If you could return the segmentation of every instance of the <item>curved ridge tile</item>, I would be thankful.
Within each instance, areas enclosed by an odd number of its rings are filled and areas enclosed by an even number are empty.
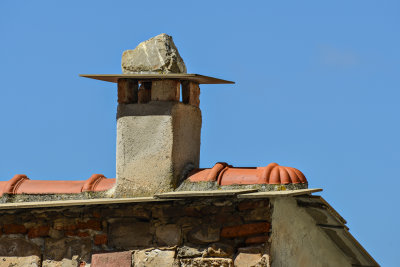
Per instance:
[[[189,178],[188,178],[190,182],[195,182],[212,181],[216,181],[221,171],[228,166],[228,164],[224,162],[217,162],[212,168],[204,169],[196,169],[192,171],[189,175]]]
[[[77,194],[83,192],[95,192],[106,191],[112,188],[116,182],[116,178],[110,179],[106,178],[103,174],[96,174],[92,175],[89,179],[82,181],[71,181],[49,180],[31,180],[25,175],[15,175],[11,180],[7,181],[0,182],[0,195],[1,197],[4,193],[9,194]]]
[[[296,173],[301,183],[307,183],[307,180],[303,173],[297,169],[293,168],[292,168]]]
[[[18,189],[22,184],[25,181],[30,179],[25,175],[23,174],[17,174],[10,180],[9,180],[3,188],[3,193],[10,194],[16,194]]]
[[[223,186],[226,185],[230,185],[235,184],[239,185],[254,184],[259,184],[260,182],[260,177],[257,176],[256,168],[242,168],[226,167],[220,174],[218,180],[218,184]]]
[[[291,178],[292,179],[292,183],[302,183],[301,181],[296,173],[293,168],[289,167],[287,167],[286,170]]]
[[[277,166],[272,167],[269,180],[269,184],[281,184],[279,168],[279,165],[275,165]]]
[[[272,163],[264,167],[254,167],[236,168],[225,163],[217,163],[212,169],[200,169],[196,170],[189,176],[188,181],[193,182],[206,182],[215,181],[220,185],[240,185],[263,184],[290,184],[307,183],[307,180],[301,171],[291,167],[281,166],[276,163]]]
[[[212,181],[216,181],[220,174],[226,167],[227,169],[228,164],[224,162],[219,162],[214,165],[214,167],[210,170],[209,177],[208,175],[209,180],[212,179]]]
[[[95,191],[95,189],[102,179],[106,179],[104,175],[100,174],[93,174],[90,178],[86,180],[82,187],[81,192],[94,191]]]
[[[37,194],[35,195],[42,194],[73,194],[80,193],[84,181],[63,181],[55,180],[51,181],[47,180],[30,180],[23,183],[14,194]]]
[[[307,179],[305,177],[302,172],[295,168],[283,166],[281,166],[276,163],[272,163],[265,167],[269,170],[266,174],[270,173],[268,178],[267,176],[268,184],[288,184],[307,183]]]
[[[102,191],[106,191],[110,189],[114,186],[116,182],[116,178],[108,178],[104,177],[104,179],[100,179],[99,181],[93,189],[93,191],[98,192]]]
[[[280,183],[283,184],[287,184],[292,183],[291,177],[290,177],[288,172],[287,169],[288,168],[279,168],[279,173]]]

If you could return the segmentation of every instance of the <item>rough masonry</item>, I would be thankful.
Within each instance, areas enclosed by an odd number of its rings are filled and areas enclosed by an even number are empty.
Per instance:
[[[190,266],[269,266],[269,237],[271,226],[271,213],[269,200],[239,200],[231,198],[215,198],[211,199],[199,198],[201,199],[160,202],[119,204],[38,209],[0,210],[0,266],[22,266],[73,266],[116,266],[120,267],[139,266],[153,267]]]

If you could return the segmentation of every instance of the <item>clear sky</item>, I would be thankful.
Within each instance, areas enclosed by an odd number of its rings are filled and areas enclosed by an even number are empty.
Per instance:
[[[382,266],[397,266],[400,232],[399,222],[400,152],[400,33],[400,1],[394,1],[235,1],[15,1],[0,0],[0,180],[10,180],[14,174],[23,173],[34,179],[87,179],[92,173],[102,173],[108,177],[115,177],[116,109],[116,85],[78,77],[79,73],[121,73],[120,62],[122,52],[160,33],[172,35],[190,73],[198,73],[236,81],[236,85],[205,85],[201,87],[201,106],[203,115],[201,167],[210,167],[220,160],[236,166],[265,166],[272,162],[300,169],[308,177],[310,188],[323,187],[322,195],[347,220],[351,232]]]

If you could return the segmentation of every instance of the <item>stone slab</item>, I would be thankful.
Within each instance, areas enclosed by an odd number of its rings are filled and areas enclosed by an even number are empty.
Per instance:
[[[162,199],[175,198],[183,198],[204,197],[210,197],[231,196],[235,196],[241,194],[252,193],[258,191],[255,189],[241,189],[239,190],[218,190],[196,191],[187,191],[169,192],[160,194],[156,194],[154,197]]]
[[[178,261],[175,258],[175,251],[171,250],[165,250],[156,249],[152,250],[140,250],[135,252],[134,255],[133,259],[134,265],[136,267],[178,267],[179,265]]]
[[[245,253],[240,252],[236,257],[234,262],[234,266],[237,267],[242,267],[257,266],[258,263],[260,263],[262,256],[261,254]],[[258,266],[262,266],[264,265],[260,265]]]
[[[82,261],[82,265],[77,256],[76,256],[71,259],[66,259],[66,258],[59,261],[49,260],[44,260],[42,263],[42,267],[83,267],[85,263],[83,262]]]
[[[133,198],[104,198],[94,199],[74,200],[52,201],[31,202],[9,203],[0,204],[0,210],[11,209],[36,208],[58,207],[75,206],[100,205],[118,204],[129,203],[137,203],[160,202],[171,201],[174,199],[162,199],[150,197],[137,197]]]
[[[41,260],[39,256],[28,256],[24,257],[0,257],[0,266],[9,267],[9,266],[14,267],[37,267],[41,266]]]
[[[300,195],[304,195],[313,193],[323,191],[323,189],[317,188],[315,189],[304,189],[294,190],[276,191],[258,192],[238,195],[238,198],[249,199],[265,198],[278,197],[295,196]]]

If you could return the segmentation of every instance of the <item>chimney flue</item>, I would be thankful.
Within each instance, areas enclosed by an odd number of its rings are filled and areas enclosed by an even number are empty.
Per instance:
[[[161,34],[140,44],[133,50],[124,51],[122,58],[122,67],[124,74],[112,75],[82,75],[80,76],[118,83],[117,136],[116,167],[116,185],[112,192],[115,197],[151,196],[155,194],[174,190],[189,171],[199,167],[200,151],[200,137],[202,121],[201,111],[199,107],[200,83],[214,84],[233,83],[225,80],[194,74],[186,74],[186,67],[171,37],[165,34]]]

